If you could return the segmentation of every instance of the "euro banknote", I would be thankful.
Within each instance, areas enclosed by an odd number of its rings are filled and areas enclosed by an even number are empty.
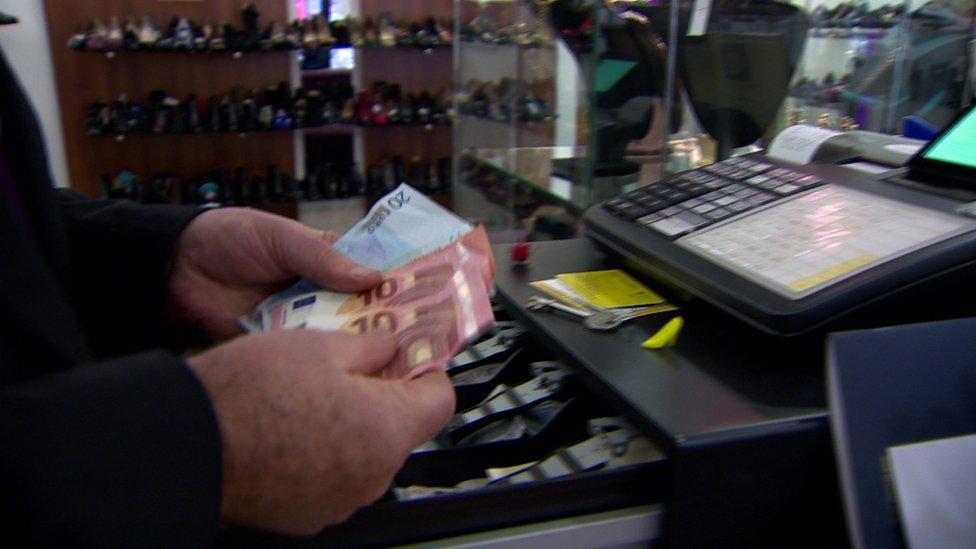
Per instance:
[[[256,330],[296,329],[300,328],[365,333],[377,330],[392,332],[397,340],[398,352],[394,360],[383,373],[384,377],[395,378],[420,375],[433,369],[444,368],[459,349],[491,327],[495,323],[489,296],[494,280],[494,263],[485,229],[479,226],[448,246],[385,273],[382,283],[368,291],[352,294],[321,290],[305,293],[292,293],[269,306],[261,307],[249,318]]]
[[[394,190],[377,201],[365,217],[337,240],[333,245],[339,252],[365,266],[383,271],[397,267],[447,246],[472,230],[473,226],[407,184],[402,184]]]

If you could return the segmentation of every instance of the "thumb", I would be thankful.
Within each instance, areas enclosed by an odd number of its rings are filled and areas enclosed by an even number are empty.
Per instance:
[[[382,331],[375,331],[364,334],[349,334],[337,332],[327,332],[330,339],[330,356],[345,369],[350,372],[370,376],[378,373],[392,361],[397,351],[397,345],[394,337],[391,333]]]
[[[275,258],[282,266],[294,274],[308,279],[323,286],[340,291],[359,291],[374,287],[382,282],[382,276],[379,271],[367,268],[342,255],[330,244],[328,236],[298,223],[290,223],[281,227],[276,233],[273,247]]]
[[[448,376],[443,370],[435,370],[404,382],[403,401],[400,417],[404,420],[403,430],[411,435],[412,448],[418,446],[434,437],[447,423],[454,413],[456,404],[455,392]]]

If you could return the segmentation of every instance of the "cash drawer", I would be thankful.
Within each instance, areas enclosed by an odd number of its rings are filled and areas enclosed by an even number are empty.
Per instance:
[[[303,545],[337,547],[387,546],[435,539],[539,521],[663,501],[668,462],[658,447],[638,432],[608,403],[594,395],[552,352],[542,347],[503,311],[498,310],[499,328],[459,354],[449,369],[458,397],[458,414],[441,435],[414,453],[398,474],[389,493],[382,500],[356,513],[350,520],[311,539],[295,539],[258,532],[235,530],[222,533],[220,544],[227,546],[278,546]]]

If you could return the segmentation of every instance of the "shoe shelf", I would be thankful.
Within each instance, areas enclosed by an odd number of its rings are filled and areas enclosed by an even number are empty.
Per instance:
[[[325,67],[327,68],[309,69],[301,69],[301,76],[303,79],[310,78],[328,78],[344,76],[351,76],[353,71],[351,69],[337,68],[333,68]]]
[[[263,172],[272,166],[284,173],[295,170],[295,148],[292,134],[286,131],[271,131],[261,134],[175,132],[167,135],[130,133],[129,129],[116,131],[122,124],[109,128],[104,139],[89,137],[92,102],[101,102],[110,108],[122,94],[145,102],[143,116],[148,116],[154,103],[148,99],[158,90],[184,101],[193,94],[201,100],[197,113],[203,117],[208,97],[221,98],[231,90],[264,89],[268,82],[288,82],[296,62],[295,53],[277,38],[280,22],[288,21],[288,0],[254,2],[235,0],[208,0],[204,2],[187,2],[76,0],[69,2],[44,0],[50,49],[58,88],[58,99],[68,167],[68,179],[76,190],[93,197],[103,194],[100,175],[132,170],[148,175],[159,173],[206,174],[221,165],[239,166],[249,173]],[[117,117],[113,122],[128,122],[125,117]]]
[[[431,132],[441,128],[451,128],[452,122],[432,123],[395,123],[379,124],[345,123],[329,123],[318,126],[307,126],[283,128],[272,128],[243,131],[192,131],[177,133],[172,132],[152,133],[137,133],[115,134],[109,133],[89,136],[93,138],[112,138],[119,142],[141,138],[153,138],[203,136],[236,136],[240,138],[246,138],[251,136],[299,130],[306,136],[330,136],[351,135],[357,128],[380,131],[398,128],[416,128]]]
[[[451,52],[452,44],[445,44],[434,46],[406,45],[366,45],[337,44],[328,46],[321,46],[312,51],[304,48],[285,48],[230,50],[202,50],[192,49],[164,50],[147,48],[141,49],[73,49],[80,53],[98,54],[103,55],[108,59],[115,59],[120,56],[125,56],[138,54],[153,55],[213,56],[229,56],[233,59],[238,59],[246,55],[253,55],[278,52],[301,52],[339,50],[345,49],[364,50],[378,50],[415,51],[427,54],[440,51]],[[519,46],[528,49],[534,48],[529,46]],[[545,46],[534,46],[536,48]]]

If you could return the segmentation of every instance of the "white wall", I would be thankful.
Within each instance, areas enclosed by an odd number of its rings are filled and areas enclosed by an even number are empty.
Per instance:
[[[0,47],[29,96],[40,121],[45,138],[52,176],[56,185],[62,187],[68,186],[68,172],[53,68],[49,45],[43,2],[39,0],[0,0],[0,11],[19,17],[20,23],[14,26],[0,27]]]

